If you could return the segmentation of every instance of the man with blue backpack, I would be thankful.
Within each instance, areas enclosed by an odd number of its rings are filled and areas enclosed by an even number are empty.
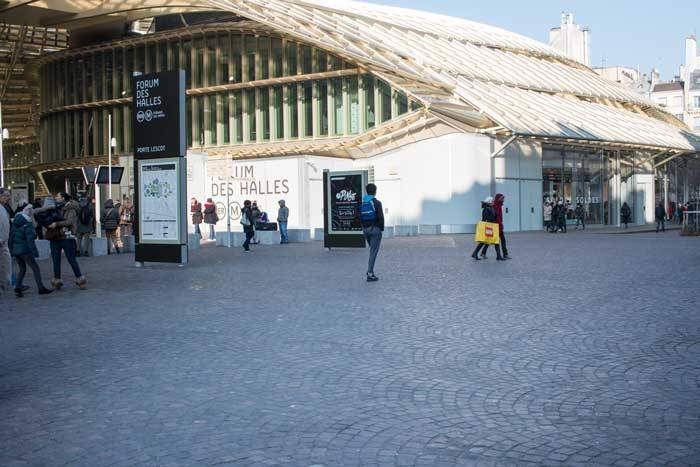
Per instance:
[[[384,219],[382,203],[375,198],[377,189],[376,185],[370,183],[366,187],[366,195],[363,196],[360,215],[365,238],[370,248],[368,267],[366,278],[367,282],[375,282],[379,280],[374,273],[374,267],[376,259],[380,246],[384,229]]]

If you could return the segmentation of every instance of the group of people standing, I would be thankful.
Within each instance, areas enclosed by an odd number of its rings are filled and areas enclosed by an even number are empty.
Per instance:
[[[245,251],[250,251],[250,245],[260,243],[255,240],[257,230],[263,230],[269,223],[269,215],[258,205],[257,201],[245,200],[241,212],[240,223],[246,236],[244,243],[242,245]],[[191,198],[190,211],[192,223],[194,227],[195,234],[202,238],[201,228],[200,227],[203,222],[209,226],[208,236],[209,240],[216,240],[216,225],[220,219],[218,215],[216,205],[211,198],[207,198],[204,206],[195,198]],[[277,220],[277,224],[280,234],[280,244],[285,244],[289,243],[288,231],[287,227],[289,215],[289,210],[284,199],[278,201],[279,206]]]
[[[45,198],[38,207],[24,202],[20,212],[14,213],[9,205],[10,191],[5,188],[0,188],[0,203],[2,207],[0,214],[0,268],[2,272],[0,279],[0,290],[6,291],[11,287],[12,269],[11,258],[15,258],[18,268],[15,280],[14,292],[17,297],[21,297],[30,288],[24,284],[27,267],[32,270],[39,294],[43,295],[62,288],[63,284],[61,270],[62,253],[64,254],[74,274],[76,285],[82,289],[86,287],[87,280],[81,271],[77,259],[77,243],[76,245],[79,211],[79,204],[66,193],[60,192],[53,198]],[[44,239],[49,240],[53,271],[50,289],[44,286],[38,264],[35,259],[39,256],[36,244],[37,232],[41,232]]]
[[[548,200],[544,203],[543,213],[544,225],[547,232],[554,233],[567,233],[567,214],[570,209],[570,204],[562,200],[556,200],[552,201]],[[574,210],[574,214],[576,221],[575,229],[578,230],[579,225],[584,231],[586,227],[585,223],[586,213],[585,206],[578,202]]]

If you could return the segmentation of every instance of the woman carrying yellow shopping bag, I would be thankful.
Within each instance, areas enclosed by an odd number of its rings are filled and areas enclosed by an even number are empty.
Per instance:
[[[496,212],[493,206],[494,201],[493,197],[487,197],[482,203],[482,221],[477,224],[475,239],[477,246],[472,255],[475,260],[487,259],[486,253],[489,245],[491,244],[495,245],[498,261],[505,260],[501,253],[499,224],[495,222],[497,218]],[[479,255],[481,250],[481,258]]]

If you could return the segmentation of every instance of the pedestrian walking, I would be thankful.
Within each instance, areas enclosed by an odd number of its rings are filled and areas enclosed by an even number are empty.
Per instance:
[[[124,202],[121,206],[119,210],[119,234],[120,238],[132,235],[132,231],[134,214],[134,208],[130,198],[126,198]]]
[[[624,202],[622,207],[621,208],[621,220],[627,230],[629,224],[631,220],[631,210],[629,206],[626,202]]]
[[[375,282],[379,280],[374,271],[375,263],[380,247],[384,229],[384,219],[382,203],[376,198],[377,186],[371,183],[366,186],[366,195],[363,195],[360,214],[364,236],[370,248],[367,272],[366,277],[367,282]]]
[[[280,232],[281,241],[279,242],[282,244],[288,244],[289,242],[287,229],[289,214],[289,209],[286,205],[285,200],[279,200],[278,202],[279,206],[277,220]]]
[[[552,205],[551,203],[547,201],[544,205],[543,211],[544,221],[545,228],[547,232],[551,232],[552,215],[553,211]],[[482,213],[483,215],[483,211],[482,209]]]
[[[111,247],[113,246],[117,254],[120,254],[118,233],[119,225],[119,210],[116,208],[112,199],[107,199],[104,204],[104,207],[101,214],[101,220],[107,241],[107,254],[111,255]]]
[[[61,220],[54,220],[47,228],[45,237],[50,241],[50,247],[53,266],[53,271],[54,277],[51,282],[53,289],[58,289],[62,288],[63,284],[61,277],[61,252],[64,253],[71,267],[75,277],[75,283],[82,289],[86,288],[87,281],[85,277],[81,272],[76,257],[76,237],[78,218],[78,203],[72,199],[67,193],[61,192],[55,196],[55,204],[56,218]]]
[[[215,240],[216,238],[215,228],[216,224],[219,220],[217,212],[216,206],[211,198],[207,198],[204,207],[204,215],[203,219],[205,223],[209,225],[209,240]]]
[[[251,205],[251,220],[253,228],[253,238],[251,243],[256,245],[259,244],[259,239],[257,235],[257,225],[261,218],[262,212],[258,205],[257,200],[254,200]]]
[[[505,201],[505,197],[502,193],[497,193],[494,200],[494,209],[496,213],[496,221],[499,225],[500,245],[502,253],[504,259],[511,259],[508,253],[506,238],[504,230],[503,217],[503,206]]]
[[[11,210],[9,203],[11,196],[10,190],[0,186],[0,291],[7,291],[11,285],[12,265],[12,261],[9,246],[9,242],[11,227]]]
[[[556,232],[567,233],[566,216],[567,211],[563,201],[561,199],[556,206]]]
[[[497,223],[497,217],[496,212],[493,206],[494,198],[492,197],[487,197],[482,203],[482,213],[481,220],[484,222],[493,223]],[[486,253],[489,245],[488,243],[479,242],[472,255],[475,260],[487,259]],[[495,244],[495,247],[498,261],[503,261],[504,259],[501,252],[500,244]]]
[[[192,198],[190,208],[192,222],[194,226],[194,233],[198,235],[201,240],[202,236],[200,226],[203,220],[202,206],[200,202],[196,198]]]
[[[83,194],[79,198],[78,202],[79,208],[79,212],[77,230],[77,256],[89,256],[89,243],[91,235],[94,233],[94,227],[95,213],[92,201]]]
[[[577,203],[575,210],[576,222],[575,229],[578,230],[579,224],[582,226],[582,230],[585,230],[585,210],[584,206],[580,203]]]
[[[658,233],[660,229],[665,233],[665,220],[666,212],[662,202],[659,202],[655,210],[656,226],[656,233]]]
[[[242,209],[240,222],[243,228],[245,235],[245,240],[242,246],[246,252],[250,251],[250,247],[251,241],[254,235],[254,215],[252,209],[252,204],[250,200],[245,200],[243,209]]]
[[[33,206],[28,204],[21,213],[16,214],[14,219],[13,226],[9,241],[9,248],[18,265],[18,269],[14,293],[19,298],[23,297],[23,293],[30,288],[23,283],[28,265],[32,271],[39,295],[49,294],[53,291],[46,288],[42,281],[40,269],[35,259],[39,256],[38,250],[35,243],[36,237],[36,232],[34,223]]]

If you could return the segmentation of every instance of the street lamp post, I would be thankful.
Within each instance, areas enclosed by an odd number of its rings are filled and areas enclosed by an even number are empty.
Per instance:
[[[4,174],[4,164],[3,145],[3,141],[9,137],[9,130],[2,128],[2,114],[1,103],[0,106],[0,187],[5,187]]]

